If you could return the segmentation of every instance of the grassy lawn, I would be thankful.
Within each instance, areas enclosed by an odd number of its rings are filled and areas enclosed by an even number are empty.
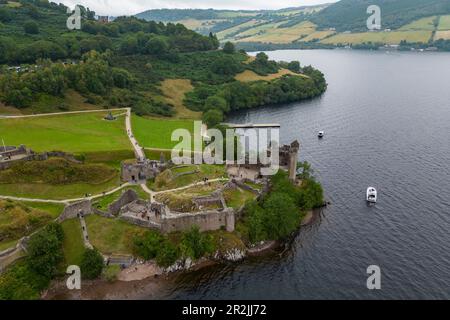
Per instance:
[[[7,145],[18,145],[23,144],[37,152],[50,151],[56,150],[77,153],[125,150],[131,150],[131,146],[125,132],[124,117],[120,117],[115,121],[107,121],[103,119],[107,112],[97,112],[93,113],[72,114],[51,116],[11,119],[0,119],[0,131],[4,140]]]
[[[113,189],[119,186],[120,182],[120,177],[117,175],[116,177],[102,184],[93,184],[81,183],[66,185],[35,184],[0,184],[0,195],[37,199],[63,200],[84,197],[86,193],[94,195]]]
[[[64,209],[64,205],[62,204],[45,203],[35,202],[21,202],[28,206],[37,209],[48,212],[52,217],[54,219],[58,218],[61,213],[62,213]]]
[[[147,158],[153,160],[160,160],[161,154],[162,152],[166,161],[171,159],[171,150],[152,149],[151,148],[149,149],[145,149],[145,153]]]
[[[232,207],[230,208],[238,209],[244,205],[248,200],[251,200],[255,198],[255,194],[249,191],[238,188],[239,189],[233,190],[229,189],[224,192],[224,197],[227,204],[227,206]]]
[[[6,240],[4,241],[0,241],[0,252],[5,250],[16,246],[18,241],[19,240]]]
[[[183,101],[186,93],[193,90],[193,87],[190,80],[186,79],[165,79],[161,84],[161,89],[165,97],[167,102],[175,107],[176,113],[175,117],[181,119],[201,119],[202,113],[193,111],[189,109],[184,105]]]
[[[77,218],[73,219],[67,220],[62,223],[62,227],[65,235],[63,245],[63,249],[64,253],[65,261],[67,265],[80,265],[83,254],[85,250],[82,234],[81,226],[79,220]]]
[[[203,181],[204,178],[213,179],[219,178],[226,177],[225,166],[217,165],[210,165],[205,164],[197,166],[195,165],[173,169],[169,169],[160,174],[150,186],[152,188],[159,191],[162,190],[166,190],[178,188],[189,185],[195,183]],[[175,175],[180,173],[194,171],[198,169],[198,172],[177,177]]]
[[[390,32],[367,32],[363,33],[339,34],[325,39],[320,42],[330,44],[355,44],[367,42],[391,44],[397,44],[404,40],[411,42],[426,42],[431,38],[432,31],[394,31]]]
[[[132,254],[132,240],[133,236],[146,230],[147,229],[132,225],[121,220],[105,218],[97,215],[88,215],[86,219],[90,240],[93,246],[103,253],[106,254]]]
[[[186,129],[193,133],[194,125],[192,120],[176,120],[157,118],[145,118],[134,115],[132,117],[133,132],[140,145],[146,148],[154,148],[171,149],[180,142],[171,142],[172,132],[177,129]]]

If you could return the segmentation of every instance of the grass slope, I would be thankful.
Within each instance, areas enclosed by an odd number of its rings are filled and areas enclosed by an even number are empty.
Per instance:
[[[0,119],[0,128],[1,136],[7,145],[18,145],[23,144],[37,152],[51,151],[55,150],[76,153],[85,153],[118,150],[131,150],[131,146],[125,132],[124,117],[120,117],[115,121],[105,121],[103,119],[107,112],[72,114],[49,116],[9,119]]]
[[[133,115],[132,120],[133,132],[140,145],[146,148],[152,148],[171,149],[179,143],[177,142],[172,142],[171,139],[172,132],[177,129],[187,129],[192,133],[194,128],[192,120],[178,120],[155,118],[146,118]]]

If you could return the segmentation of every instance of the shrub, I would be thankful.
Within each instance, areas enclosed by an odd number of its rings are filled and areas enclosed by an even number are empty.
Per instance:
[[[235,53],[235,48],[234,44],[230,42],[226,42],[223,48],[223,52],[228,54],[232,54]]]
[[[165,239],[161,234],[155,231],[148,231],[141,235],[137,235],[133,240],[134,248],[135,253],[139,256],[146,260],[154,259],[158,254],[163,243]]]
[[[82,256],[82,260],[80,266],[81,272],[83,277],[87,279],[94,279],[98,278],[101,274],[103,269],[104,261],[102,256],[97,250],[93,249],[86,249]]]
[[[214,252],[214,247],[213,240],[211,236],[207,234],[201,233],[197,226],[193,226],[191,229],[183,234],[180,246],[182,252],[185,257],[189,257],[195,260],[199,259],[205,255]]]
[[[62,243],[64,235],[62,228],[60,224],[52,223],[31,237],[28,243],[27,250],[28,254],[27,259],[28,267],[37,274],[43,277],[50,279],[55,275],[57,269],[57,265],[63,260]]]
[[[208,128],[209,126],[210,128],[215,126],[222,122],[224,118],[223,113],[222,111],[216,109],[212,109],[205,112],[202,117],[203,122],[207,124]]]
[[[33,21],[32,21],[25,23],[24,28],[24,32],[28,34],[38,34],[39,32],[39,27],[37,23]]]
[[[159,266],[164,267],[168,267],[174,264],[180,257],[180,250],[172,243],[168,240],[165,240],[167,241],[162,242],[158,253],[156,257],[156,261]]]

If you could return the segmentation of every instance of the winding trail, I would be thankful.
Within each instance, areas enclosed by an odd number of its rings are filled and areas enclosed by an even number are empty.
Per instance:
[[[146,158],[144,150],[139,144],[133,134],[131,120],[131,108],[116,108],[114,109],[87,110],[81,111],[62,112],[54,113],[28,115],[18,115],[8,116],[0,115],[0,119],[26,118],[73,114],[102,112],[109,111],[121,111],[125,110],[126,112],[119,115],[125,115],[125,126],[127,135],[134,150],[137,161],[144,161]],[[131,186],[133,184],[127,183],[116,188],[103,193],[92,196],[61,200],[47,199],[39,199],[0,195],[0,199],[17,201],[45,203],[64,204],[66,205],[75,202],[86,200],[92,200],[112,194],[124,188]],[[180,191],[205,184],[205,182],[199,182],[178,188],[156,192],[149,189],[146,184],[140,184],[141,188],[150,196],[150,201],[153,202],[156,195],[166,193]],[[228,177],[209,180],[208,182],[212,182],[229,181]]]
[[[106,196],[114,193],[124,188],[131,186],[131,184],[130,183],[126,183],[116,188],[103,193],[87,197],[76,198],[72,199],[57,200],[47,199],[38,199],[19,197],[10,196],[6,196],[0,195],[0,199],[17,201],[30,202],[46,203],[63,204],[69,204],[69,203],[81,201],[86,200],[92,200]]]
[[[130,108],[117,108],[113,109],[100,109],[92,110],[72,111],[65,112],[49,113],[38,114],[24,115],[0,115],[0,119],[5,119],[24,118],[42,117],[49,116],[65,115],[69,114],[90,113],[102,112],[115,111],[121,111],[129,109]]]

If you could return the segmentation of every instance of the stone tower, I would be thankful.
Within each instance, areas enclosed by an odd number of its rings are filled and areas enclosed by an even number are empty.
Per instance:
[[[296,180],[297,172],[297,168],[298,158],[300,146],[299,142],[296,139],[295,141],[291,143],[289,151],[288,172],[290,181],[294,183]]]

